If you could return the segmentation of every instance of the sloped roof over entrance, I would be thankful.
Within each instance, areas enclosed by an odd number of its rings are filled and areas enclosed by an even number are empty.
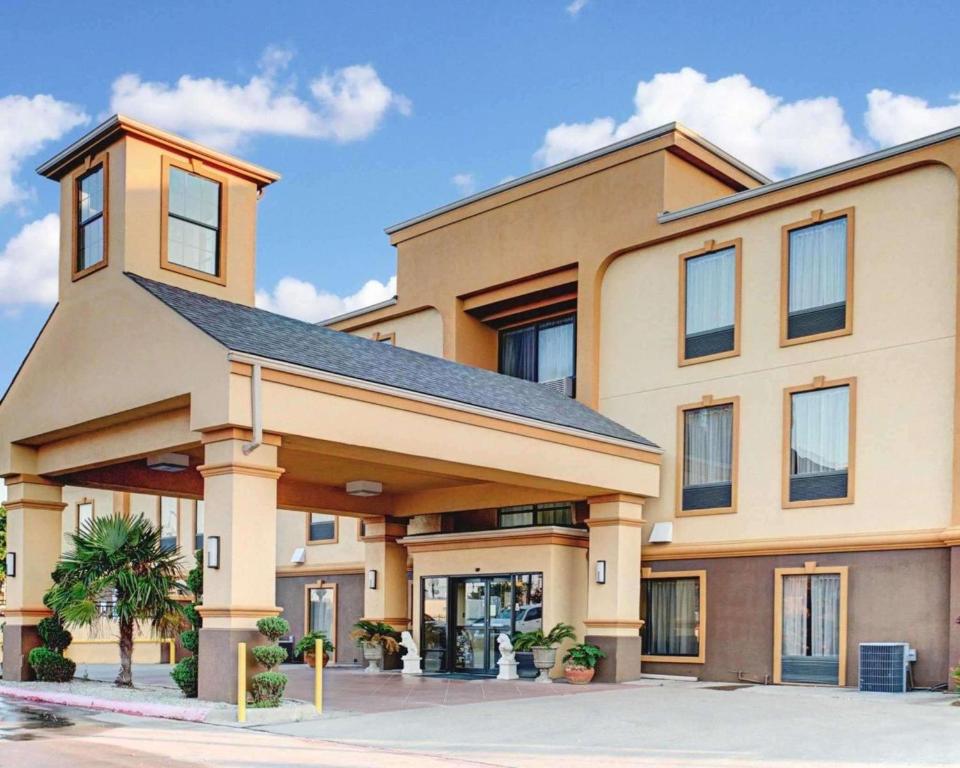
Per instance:
[[[386,386],[616,439],[656,449],[656,444],[574,400],[534,383],[340,332],[259,309],[214,298],[151,280],[129,273],[128,277],[206,334],[230,350]]]

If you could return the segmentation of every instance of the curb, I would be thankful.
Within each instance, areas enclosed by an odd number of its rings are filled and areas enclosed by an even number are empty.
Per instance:
[[[212,709],[197,707],[184,707],[171,705],[142,703],[93,697],[75,694],[33,690],[14,687],[0,686],[0,695],[23,700],[43,703],[90,708],[123,714],[195,722],[205,722]]]

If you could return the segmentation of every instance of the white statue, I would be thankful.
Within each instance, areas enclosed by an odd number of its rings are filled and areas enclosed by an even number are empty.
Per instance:
[[[416,675],[423,674],[420,666],[421,660],[418,647],[412,635],[409,631],[402,631],[401,636],[400,645],[406,649],[406,654],[402,657],[403,665],[402,673]]]
[[[515,658],[515,652],[510,637],[505,633],[500,633],[497,639],[499,648],[500,658],[497,663],[499,668],[497,680],[514,680],[518,679],[517,666],[517,662]]]

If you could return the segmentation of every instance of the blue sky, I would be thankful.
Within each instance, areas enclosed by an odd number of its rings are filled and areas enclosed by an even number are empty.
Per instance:
[[[0,8],[0,346],[0,387],[5,387],[49,312],[57,186],[33,174],[36,165],[120,106],[130,114],[214,143],[283,174],[283,180],[268,191],[259,209],[258,282],[263,305],[309,319],[385,297],[396,261],[382,228],[456,198],[675,117],[776,177],[794,173],[960,123],[960,69],[956,62],[957,3],[819,2],[771,4],[739,3],[570,2],[307,3],[197,2],[67,4],[7,1]]]

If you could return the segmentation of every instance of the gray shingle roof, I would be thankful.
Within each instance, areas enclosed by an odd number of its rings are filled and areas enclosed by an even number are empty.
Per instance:
[[[566,427],[656,448],[654,443],[574,400],[530,382],[322,327],[259,309],[206,296],[128,273],[128,277],[227,349],[326,372]]]

